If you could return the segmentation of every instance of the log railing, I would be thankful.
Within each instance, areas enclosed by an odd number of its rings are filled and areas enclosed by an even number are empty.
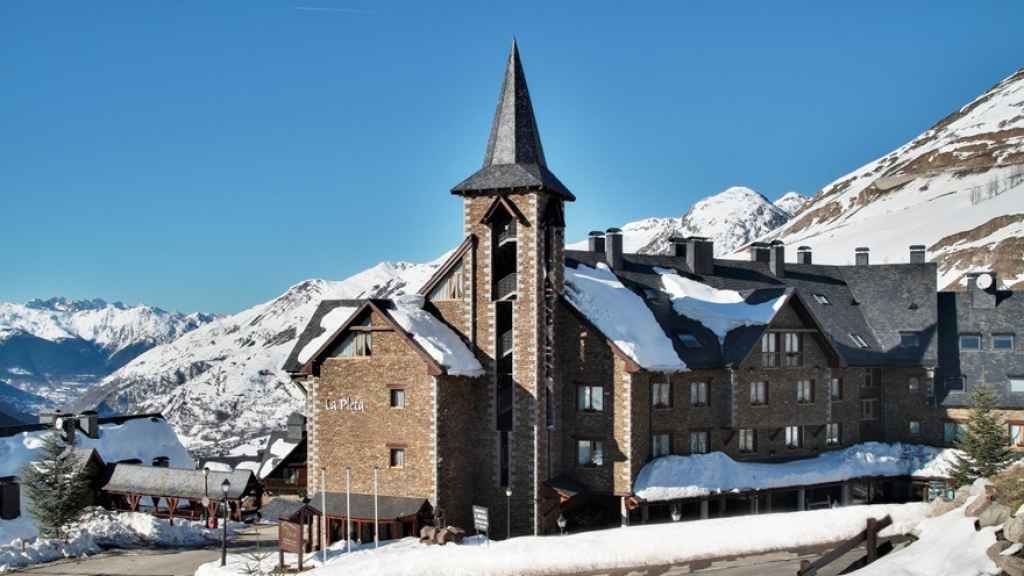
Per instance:
[[[887,547],[878,547],[878,533],[893,523],[890,515],[888,515],[880,520],[873,518],[868,518],[866,522],[866,528],[855,536],[841,543],[833,549],[813,562],[805,560],[801,561],[801,566],[796,576],[817,576],[818,571],[865,543],[866,553],[864,564],[869,564],[891,549],[891,544]]]

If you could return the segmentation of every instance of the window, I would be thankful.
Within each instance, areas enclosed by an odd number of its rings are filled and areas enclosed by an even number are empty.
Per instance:
[[[961,334],[959,338],[960,350],[981,350],[981,336],[977,334]]]
[[[404,467],[405,461],[405,448],[390,448],[390,456],[389,463],[390,467],[395,468],[400,468]]]
[[[841,432],[840,423],[828,423],[826,426],[826,446],[832,446],[839,445],[841,442]]]
[[[802,447],[802,429],[798,426],[787,426],[785,430],[785,439],[787,448],[798,448]]]
[[[404,389],[395,388],[390,390],[390,407],[400,409],[405,407],[406,398]]]
[[[689,434],[689,450],[691,454],[702,454],[708,452],[708,431],[691,431]]]
[[[671,436],[667,433],[658,433],[651,436],[651,447],[652,459],[671,454]]]
[[[754,429],[739,429],[739,448],[740,452],[750,453],[756,451],[756,434]]]
[[[814,400],[813,395],[813,380],[799,380],[797,383],[797,403],[813,403]]]
[[[951,376],[946,378],[946,389],[952,391],[964,391],[964,381],[963,377],[957,376]]]
[[[784,365],[787,367],[798,367],[802,365],[802,341],[801,334],[793,332],[783,333],[784,349],[785,353],[784,358]]]
[[[842,400],[842,379],[838,378],[832,378],[830,381],[830,399],[833,401],[837,401]]]
[[[909,423],[909,432],[911,436],[916,436],[920,435],[921,425],[920,421],[912,420]]]
[[[596,440],[577,440],[578,465],[583,466],[593,467],[603,465],[603,442]]]
[[[1012,393],[1024,393],[1024,377],[1020,376],[1010,376],[1009,379],[1009,391]]]
[[[372,332],[352,331],[347,334],[339,345],[334,350],[331,355],[335,357],[361,357],[370,356],[372,352]]]
[[[603,386],[586,384],[577,384],[577,407],[579,411],[586,412],[603,412]]]
[[[672,405],[671,384],[668,380],[664,382],[652,382],[651,387],[651,403],[654,408],[670,408]]]
[[[761,342],[762,354],[762,365],[766,368],[771,368],[778,367],[777,348],[777,339],[775,333],[766,332],[762,336]]]
[[[767,382],[761,381],[750,383],[750,400],[752,405],[764,405],[768,403],[767,394]]]
[[[702,347],[700,343],[696,336],[688,332],[684,332],[677,335],[678,338],[685,348],[689,348],[694,349]]]
[[[918,392],[919,388],[920,382],[918,377],[909,377],[908,380],[908,390],[910,393],[914,393]]]
[[[707,382],[692,382],[690,385],[690,400],[691,406],[697,407],[706,406],[708,405],[708,395]]]
[[[952,421],[944,421],[944,441],[948,444],[952,444],[962,437],[966,431],[966,424],[962,422]]]
[[[1015,349],[1014,334],[993,334],[992,339],[992,346],[993,350],[1006,351],[1012,351]]]
[[[861,404],[862,411],[861,418],[863,420],[875,420],[877,417],[877,407],[878,399],[862,399]]]
[[[430,300],[438,301],[441,300],[458,300],[464,298],[465,294],[464,285],[465,287],[463,262],[460,260],[444,280],[443,280],[430,292]]]
[[[868,343],[858,334],[854,333],[850,333],[850,337],[854,344],[859,347],[863,349],[868,349],[869,347]]]
[[[904,348],[917,348],[919,345],[919,339],[918,332],[905,331],[900,333],[900,342],[899,347]]]
[[[831,305],[831,302],[827,296],[823,294],[815,293],[814,298],[819,304],[824,305]]]
[[[1024,423],[1013,422],[1008,424],[1009,432],[1009,440],[1010,446],[1019,447],[1024,447]]]

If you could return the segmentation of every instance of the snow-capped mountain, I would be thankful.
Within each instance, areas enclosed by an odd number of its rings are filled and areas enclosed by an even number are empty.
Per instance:
[[[704,236],[714,240],[716,255],[729,254],[739,247],[779,227],[789,219],[789,211],[807,199],[794,192],[789,192],[774,204],[762,195],[746,187],[736,186],[701,200],[691,206],[686,214],[678,218],[650,218],[629,223],[622,226],[624,251],[640,253],[667,253],[670,249],[668,239],[673,236]],[[574,249],[586,249],[586,240],[567,246]]]
[[[46,300],[34,300],[24,304],[0,303],[0,377],[26,394],[8,394],[9,388],[0,389],[0,400],[28,413],[57,404],[62,404],[76,397],[86,388],[122,366],[147,349],[173,340],[213,319],[210,315],[176,313],[145,305],[127,306],[119,302],[109,303],[99,299],[74,301],[64,298],[53,298]]]
[[[788,191],[776,200],[773,204],[780,209],[785,212],[791,217],[797,214],[811,199],[802,195],[795,191]]]
[[[261,440],[274,430],[282,427],[288,415],[294,411],[304,412],[303,393],[281,368],[301,331],[322,299],[386,297],[418,291],[440,264],[440,260],[428,264],[383,263],[342,281],[307,280],[293,286],[277,298],[231,316],[219,318],[171,342],[149,350],[106,378],[99,386],[89,391],[77,404],[78,408],[101,407],[119,412],[161,412],[173,426],[188,448],[200,454],[226,453]]]
[[[872,262],[906,262],[909,244],[926,244],[929,259],[938,262],[938,288],[956,286],[967,271],[994,268],[1001,285],[1009,287],[1024,281],[1024,70],[1022,68],[903,146],[825,186],[792,220],[763,239],[781,239],[789,246],[811,245],[816,262],[852,263],[855,246],[869,246]]]

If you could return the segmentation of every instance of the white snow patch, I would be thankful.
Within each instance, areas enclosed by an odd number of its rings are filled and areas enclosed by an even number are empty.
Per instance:
[[[281,461],[285,457],[289,455],[295,448],[298,444],[290,442],[282,438],[278,438],[269,448],[269,455],[264,461],[258,472],[258,478],[262,479],[267,477]]]
[[[393,298],[395,308],[388,311],[394,320],[436,361],[443,366],[449,375],[476,377],[484,374],[483,368],[474,354],[454,331],[430,313],[423,310],[424,298],[419,295],[406,295]]]
[[[956,450],[935,448],[922,445],[867,442],[807,459],[781,463],[738,462],[721,452],[684,456],[670,455],[653,460],[642,468],[634,484],[634,494],[648,501],[657,501],[704,496],[712,493],[775,488],[835,482],[861,477],[878,476],[907,476],[937,478],[949,477]]]
[[[356,307],[340,306],[335,308],[323,316],[320,325],[323,330],[321,334],[307,343],[300,352],[297,358],[300,363],[305,364],[316,351],[318,351],[351,316],[357,309]]]
[[[599,263],[595,269],[581,263],[574,269],[569,267],[565,268],[566,295],[569,302],[580,312],[592,322],[628,356],[644,369],[662,371],[684,371],[688,368],[676,353],[670,340],[657,322],[652,312],[638,295],[624,286],[606,264]]]

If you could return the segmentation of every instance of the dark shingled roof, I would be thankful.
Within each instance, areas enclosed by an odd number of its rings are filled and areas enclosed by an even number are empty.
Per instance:
[[[378,499],[378,517],[382,520],[395,520],[417,515],[422,512],[427,513],[432,512],[432,508],[427,498],[388,496],[380,495]],[[372,494],[364,494],[352,493],[350,513],[352,518],[369,519],[374,518],[374,498]],[[346,513],[346,494],[342,492],[326,492],[326,509],[327,515],[335,517],[343,517]],[[310,498],[310,505],[320,511],[322,506],[321,493],[318,493]]]
[[[970,292],[939,292],[938,299],[940,326],[938,338],[939,364],[935,376],[935,390],[938,402],[946,406],[965,406],[970,404],[969,395],[972,388],[982,384],[990,385],[997,395],[999,407],[1024,408],[1024,394],[1009,392],[1009,377],[1024,377],[1024,349],[1021,339],[1024,322],[1024,292],[998,291],[996,295],[996,305],[992,308],[973,307]],[[1014,334],[1014,351],[997,351],[992,348],[992,334]],[[982,338],[981,350],[959,350],[959,334],[980,334]],[[949,379],[963,379],[963,391],[951,390]]]
[[[543,188],[568,200],[575,200],[574,196],[547,167],[531,101],[517,46],[513,41],[492,125],[482,168],[453,188],[452,193],[486,192],[504,189],[525,188]]]
[[[222,499],[221,484],[226,479],[230,481],[229,499],[236,500],[248,495],[255,484],[253,473],[247,470],[228,472],[210,471],[207,484],[202,470],[146,466],[131,464],[116,464],[110,478],[102,489],[106,492],[183,498],[200,500],[207,495],[214,499]]]
[[[330,312],[336,308],[344,306],[359,308],[366,300],[344,299],[336,300],[322,300],[303,330],[282,368],[287,372],[295,375],[301,371],[303,363],[299,362],[298,357],[305,346],[325,331],[321,324],[322,319]]]
[[[934,263],[861,266],[806,265],[786,262],[784,277],[773,276],[766,262],[715,259],[713,274],[692,275],[684,258],[667,255],[624,254],[623,268],[613,271],[622,283],[641,297],[671,340],[678,355],[691,368],[714,368],[740,362],[758,341],[765,326],[752,326],[735,329],[727,334],[723,348],[716,335],[702,325],[697,318],[688,318],[677,314],[655,268],[672,268],[682,275],[718,289],[737,290],[752,304],[787,294],[794,296],[820,326],[843,361],[854,366],[909,365],[934,365],[937,357],[936,325],[935,267]],[[574,268],[580,264],[592,267],[605,260],[605,254],[576,250],[565,250],[566,265]],[[921,347],[907,351],[899,346],[901,330],[921,332]],[[701,343],[701,348],[685,348],[676,336],[684,332],[692,333]],[[868,349],[861,348],[853,341],[852,334],[860,335],[869,345]],[[814,294],[823,295],[831,304],[821,304]]]

